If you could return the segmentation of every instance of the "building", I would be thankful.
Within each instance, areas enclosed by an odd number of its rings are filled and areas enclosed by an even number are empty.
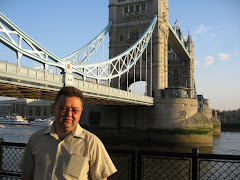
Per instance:
[[[53,102],[51,101],[46,101],[31,99],[21,98],[17,98],[19,99],[11,100],[6,100],[0,101],[0,116],[3,117],[9,115],[15,114],[20,115],[24,117],[29,120],[32,120],[38,118],[42,118],[42,119],[53,116],[52,110],[51,106]]]

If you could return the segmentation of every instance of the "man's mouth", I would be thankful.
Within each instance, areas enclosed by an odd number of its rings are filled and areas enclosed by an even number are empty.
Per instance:
[[[64,119],[64,122],[68,122],[69,123],[73,121],[72,119]]]

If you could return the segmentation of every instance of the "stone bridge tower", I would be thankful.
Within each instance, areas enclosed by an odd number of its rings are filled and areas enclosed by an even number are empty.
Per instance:
[[[156,14],[158,15],[158,19],[155,28],[152,40],[153,44],[153,60],[152,75],[151,73],[150,64],[149,62],[147,73],[145,72],[142,73],[142,80],[146,80],[148,84],[148,89],[147,95],[154,95],[155,97],[160,96],[162,89],[168,88],[168,36],[169,32],[168,23],[168,0],[110,0],[109,7],[109,19],[113,21],[113,24],[109,34],[110,34],[110,58],[115,56],[119,54],[127,49],[137,40],[138,40],[148,27]],[[126,83],[123,76],[123,81],[121,82],[122,88],[127,90]],[[143,72],[146,68],[144,67],[146,63],[145,55],[143,55]],[[117,83],[116,80],[111,83],[117,88]],[[148,55],[148,59],[150,59],[150,48],[149,46]],[[129,72],[129,77],[132,77],[133,77],[132,72]],[[130,78],[129,86],[134,80]],[[136,75],[137,79],[140,76]],[[135,68],[139,68],[139,64],[138,66]],[[150,81],[152,76],[152,82]],[[152,89],[150,88],[152,83]]]

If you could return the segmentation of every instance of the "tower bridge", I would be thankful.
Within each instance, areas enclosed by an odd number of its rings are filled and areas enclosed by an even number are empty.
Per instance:
[[[211,109],[205,109],[198,113],[198,103],[194,80],[194,47],[191,36],[185,41],[179,27],[172,27],[168,20],[168,0],[109,0],[109,23],[98,36],[83,47],[64,58],[60,58],[43,47],[0,13],[0,42],[12,49],[17,55],[16,64],[0,62],[0,95],[5,96],[52,100],[59,89],[63,86],[71,85],[83,90],[85,99],[84,103],[88,105],[82,117],[86,126],[97,127],[94,131],[107,140],[113,137],[120,139],[128,136],[137,130],[141,132],[132,135],[133,141],[140,140],[149,140],[163,143],[169,137],[168,142],[184,144],[212,144],[213,130],[216,126],[219,130],[219,122],[212,120]],[[109,60],[99,61],[91,61],[108,32],[110,37],[109,48]],[[146,83],[146,91],[143,95],[131,91],[129,86],[138,81]],[[33,61],[40,63],[39,67],[25,67],[21,65],[21,56],[27,57]],[[190,130],[195,133],[191,137],[183,135]],[[50,73],[51,68],[56,68],[56,74]],[[200,141],[204,135],[205,142]],[[28,48],[22,47],[23,42]]]

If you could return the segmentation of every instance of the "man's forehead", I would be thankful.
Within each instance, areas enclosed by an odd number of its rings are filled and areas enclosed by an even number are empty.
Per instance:
[[[61,95],[59,99],[59,100],[66,101],[73,100],[71,101],[76,101],[77,100],[82,101],[80,97],[74,96],[69,96]]]
[[[56,104],[60,105],[61,106],[74,106],[79,107],[79,106],[81,107],[82,106],[82,102],[80,98],[79,97],[71,96],[72,97],[64,96],[60,96],[60,97]]]
[[[60,107],[67,108],[73,108],[71,109],[75,108],[73,109],[80,108],[82,107],[80,106],[70,106],[64,105],[60,105]]]

